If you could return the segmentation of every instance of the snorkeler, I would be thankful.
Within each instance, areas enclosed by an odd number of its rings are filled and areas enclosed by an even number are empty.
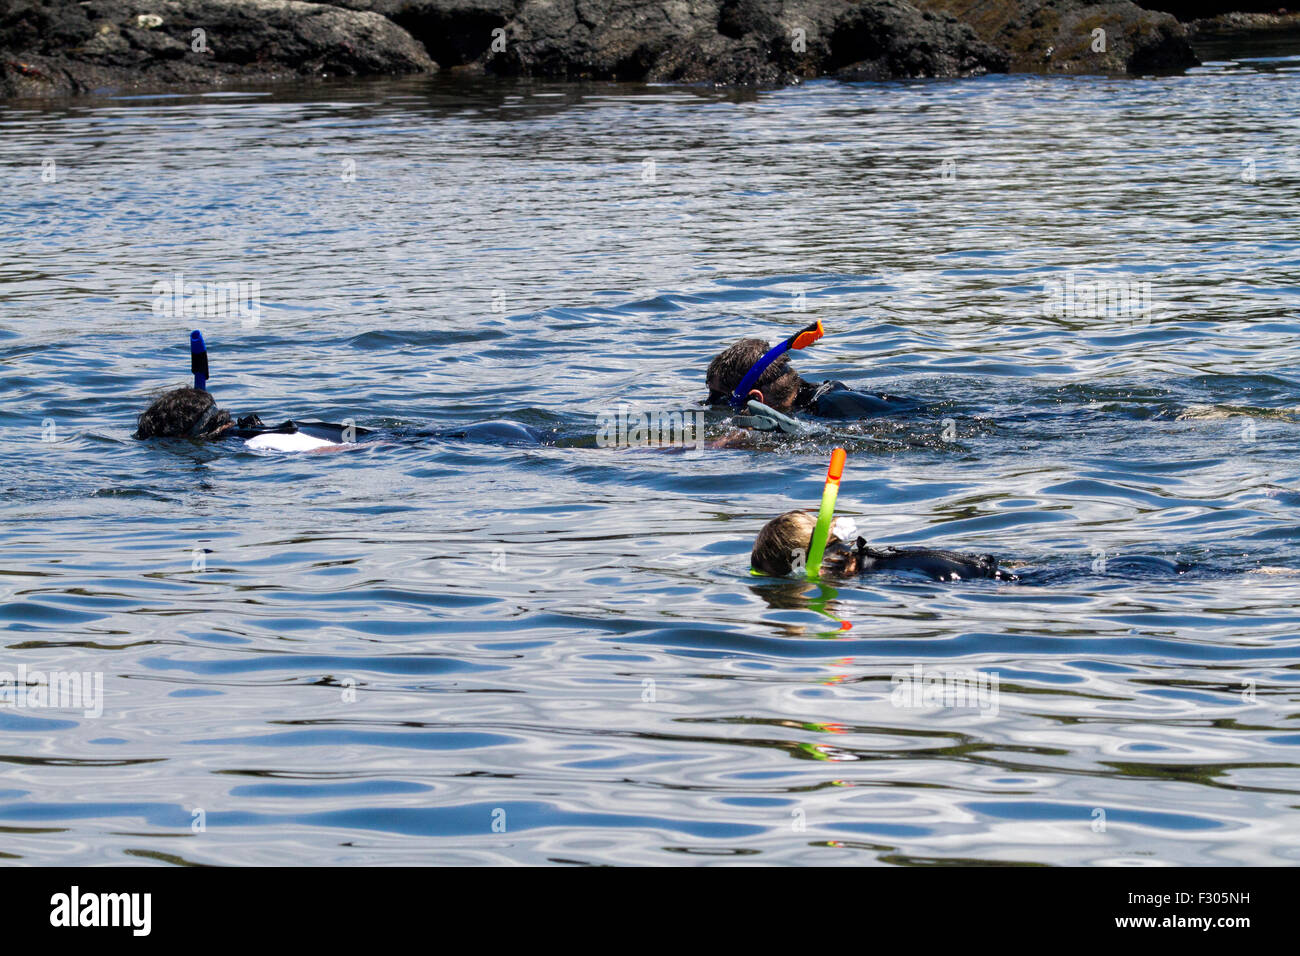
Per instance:
[[[201,332],[191,332],[191,370],[194,376],[194,386],[172,389],[158,396],[138,418],[134,437],[138,439],[164,438],[209,441],[239,439],[252,450],[290,452],[343,450],[376,432],[350,424],[287,421],[276,427],[267,427],[257,415],[248,415],[235,420],[229,412],[221,408],[206,388],[209,371],[207,350]],[[517,422],[496,420],[413,434],[408,437],[448,438],[502,445],[536,445],[549,443],[553,438],[543,431]],[[402,438],[400,434],[389,433],[389,438]]]
[[[138,417],[136,439],[165,438],[211,441],[239,439],[251,450],[286,452],[340,450],[376,433],[359,425],[287,421],[274,428],[266,426],[256,414],[234,420],[229,412],[218,407],[210,393],[189,386],[164,392]],[[405,435],[389,434],[390,438],[431,438],[452,439],[496,445],[541,445],[551,443],[551,436],[539,429],[513,421],[497,420]]]
[[[919,573],[939,582],[976,578],[1016,581],[1016,575],[999,568],[997,559],[991,555],[970,555],[951,551],[925,548],[871,548],[849,520],[840,516],[831,526],[821,565],[822,573],[838,577],[847,577],[878,572]],[[751,554],[751,566],[756,572],[774,576],[783,576],[806,567],[817,520],[807,511],[790,511],[768,522],[759,533]]]
[[[791,365],[787,351],[807,347],[821,338],[824,332],[820,322],[815,322],[773,347],[759,338],[743,338],[712,359],[707,371],[709,394],[704,403],[711,405],[728,404],[737,409],[744,409],[752,400],[778,413],[801,412],[821,418],[858,419],[891,414],[919,407],[920,402],[883,393],[852,390],[843,382],[831,380],[815,383],[804,380]]]
[[[882,550],[871,548],[857,532],[851,519],[833,516],[846,459],[844,448],[835,448],[832,453],[823,490],[821,504],[816,518],[806,511],[790,511],[767,523],[760,532],[751,553],[751,573],[783,576],[801,569],[811,581],[823,572],[841,577],[880,572],[907,572],[923,574],[934,580],[945,581],[979,578],[1014,581],[1018,577],[999,569],[997,559],[990,555],[969,555],[943,550],[920,548],[901,549],[889,547]]]
[[[284,451],[312,451],[354,443],[357,437],[369,434],[368,429],[320,422],[300,423],[288,421],[274,428],[267,427],[256,414],[234,420],[229,412],[219,407],[210,393],[196,388],[184,387],[164,392],[139,417],[134,437],[138,439],[161,438],[178,438],[204,440],[241,439],[250,449]]]
[[[138,439],[169,438],[204,440],[241,439],[250,449],[284,451],[313,451],[353,444],[359,436],[369,434],[368,429],[319,422],[299,423],[288,421],[274,428],[266,426],[257,415],[248,415],[235,420],[228,411],[221,409],[206,388],[210,372],[206,347],[201,332],[191,332],[191,368],[195,385],[170,390],[157,397],[139,417],[134,437]]]

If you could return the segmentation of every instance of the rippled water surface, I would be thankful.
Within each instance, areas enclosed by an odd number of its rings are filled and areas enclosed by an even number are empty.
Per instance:
[[[758,94],[623,86],[477,85],[442,79],[0,105],[0,398],[0,606],[7,690],[53,671],[103,674],[103,715],[72,708],[0,707],[0,852],[13,862],[350,863],[1278,864],[1298,861],[1300,483],[1295,469],[1300,399],[1300,59],[1268,58],[1155,79],[1013,77],[855,86],[826,83]],[[921,413],[840,427],[831,435],[694,451],[599,447],[601,412],[680,410],[702,396],[708,359],[742,334],[776,339],[816,317],[829,334],[795,363],[811,379],[831,377],[924,400]],[[832,587],[750,576],[748,548],[768,517],[817,502],[830,448],[850,451],[840,505],[872,542],[994,552],[1023,575],[1019,584],[867,578]],[[187,379],[187,332],[197,325],[212,348],[212,393],[236,414],[357,421],[380,435],[340,454],[291,456],[129,437],[151,392]],[[180,273],[193,282],[259,281],[259,321],[156,312],[153,285]],[[1069,280],[1147,291],[1151,312],[1049,309],[1047,289]],[[906,697],[903,677],[978,673],[998,691],[975,708]],[[451,438],[458,427],[497,418],[545,429],[555,443],[536,446]],[[710,438],[730,434],[724,414],[710,414]]]

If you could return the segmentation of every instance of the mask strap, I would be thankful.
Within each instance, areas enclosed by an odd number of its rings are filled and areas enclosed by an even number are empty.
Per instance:
[[[205,433],[207,428],[218,415],[220,411],[219,407],[214,403],[204,413],[191,429],[189,433],[189,438],[195,438],[199,437]]]

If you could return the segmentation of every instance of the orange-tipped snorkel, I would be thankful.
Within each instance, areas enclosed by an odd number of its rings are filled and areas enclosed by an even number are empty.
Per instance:
[[[841,479],[846,460],[846,451],[842,448],[835,448],[832,453],[823,492],[818,518],[811,542],[806,564],[807,577],[810,581],[818,578],[829,534]]]
[[[812,345],[825,335],[820,319],[800,330],[761,356],[743,377],[728,399],[732,407],[741,408],[745,405],[749,393],[769,366],[789,349],[802,349]]]
[[[812,345],[825,335],[820,319],[796,334],[790,343],[789,348],[799,350]]]

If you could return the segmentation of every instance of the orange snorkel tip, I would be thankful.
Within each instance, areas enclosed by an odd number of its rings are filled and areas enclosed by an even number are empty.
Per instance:
[[[827,482],[833,482],[838,484],[841,480],[846,461],[847,454],[845,449],[837,447],[833,449],[832,455],[829,463],[827,475]]]
[[[756,384],[763,373],[773,362],[790,349],[802,349],[818,341],[825,334],[820,319],[805,327],[769,350],[752,365],[728,398],[729,404],[734,408],[739,409],[745,406],[750,391]]]
[[[824,329],[820,320],[818,320],[795,335],[789,348],[798,350],[812,345],[824,336]]]

